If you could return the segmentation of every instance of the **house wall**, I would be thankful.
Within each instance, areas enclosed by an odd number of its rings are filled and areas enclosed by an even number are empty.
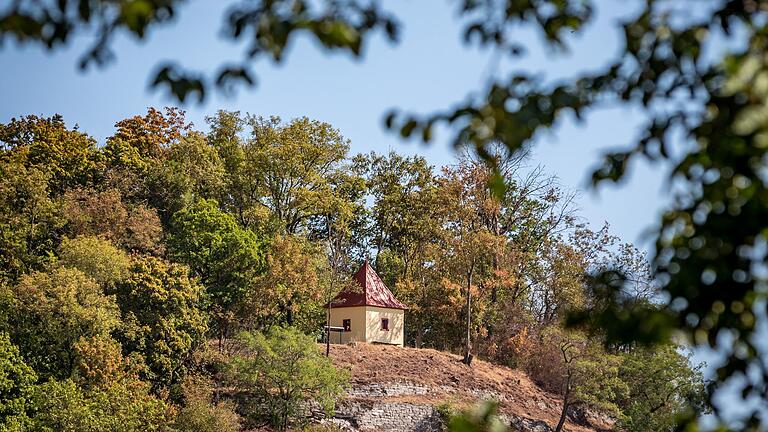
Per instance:
[[[369,342],[383,343],[403,346],[404,340],[404,310],[366,306],[366,341]],[[389,331],[381,330],[381,318],[389,318]]]
[[[332,308],[330,318],[331,326],[335,326],[342,327],[344,319],[351,319],[351,331],[347,332],[341,333],[341,341],[339,341],[339,333],[331,332],[330,338],[332,343],[366,342],[366,306],[357,306],[353,307],[348,307]]]

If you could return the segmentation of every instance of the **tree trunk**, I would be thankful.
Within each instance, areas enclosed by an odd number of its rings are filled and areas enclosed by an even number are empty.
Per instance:
[[[329,300],[327,305],[326,324],[326,357],[329,357],[330,345],[330,324],[331,308],[331,304],[332,300]]]
[[[561,432],[562,429],[565,423],[567,416],[567,411],[569,407],[569,403],[565,400],[564,399],[562,409],[559,421],[556,427],[554,432]]]
[[[471,290],[473,269],[471,267],[468,273],[467,284],[467,312],[466,329],[465,352],[463,363],[469,366],[471,363],[473,356],[471,352],[471,305],[472,297]]]
[[[559,421],[556,427],[554,432],[561,432],[566,420],[567,416],[567,412],[570,405],[570,398],[571,388],[572,374],[570,370],[567,373],[567,377],[565,385],[565,391],[563,397],[563,402],[562,409]]]

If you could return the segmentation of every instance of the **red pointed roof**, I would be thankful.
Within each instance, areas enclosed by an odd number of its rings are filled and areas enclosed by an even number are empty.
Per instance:
[[[359,286],[356,291],[346,290],[341,292],[331,301],[332,307],[373,306],[385,308],[401,309],[406,310],[407,306],[397,300],[393,294],[385,285],[378,275],[366,260],[361,267],[353,277]]]

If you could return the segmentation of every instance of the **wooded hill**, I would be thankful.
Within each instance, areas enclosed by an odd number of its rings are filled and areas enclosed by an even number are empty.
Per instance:
[[[607,225],[594,231],[580,221],[575,194],[560,188],[556,179],[524,158],[510,159],[499,149],[493,170],[487,163],[462,155],[450,166],[434,168],[422,158],[388,154],[349,155],[349,142],[330,124],[304,118],[285,121],[221,111],[208,118],[208,133],[196,130],[177,109],[150,110],[145,114],[117,121],[114,134],[101,144],[81,130],[68,127],[62,118],[29,116],[0,125],[0,378],[0,410],[6,430],[233,430],[269,421],[283,429],[298,421],[285,400],[314,399],[330,409],[344,387],[345,375],[319,357],[313,343],[322,337],[325,303],[349,283],[352,271],[367,257],[398,299],[407,304],[406,345],[474,356],[524,371],[545,390],[561,395],[563,413],[578,405],[616,417],[618,427],[630,430],[668,430],[677,416],[706,410],[703,379],[675,346],[602,345],[600,335],[565,326],[568,317],[602,306],[606,282],[589,276],[612,268],[623,274],[619,294],[626,304],[652,304],[657,293],[644,254],[610,234]],[[294,354],[313,384],[275,401],[273,389],[299,376],[266,354]],[[247,355],[209,359],[208,339],[224,343],[235,339],[248,348]],[[258,399],[250,389],[230,401],[211,390],[211,378],[222,372],[234,389],[264,388]]]

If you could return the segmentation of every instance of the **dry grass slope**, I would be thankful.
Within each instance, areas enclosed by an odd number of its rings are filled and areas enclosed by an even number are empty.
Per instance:
[[[386,396],[387,400],[407,402],[437,404],[448,402],[464,408],[486,397],[499,400],[501,413],[543,421],[553,427],[558,421],[561,405],[561,398],[542,390],[523,372],[476,359],[470,368],[463,364],[460,356],[429,349],[402,348],[391,346],[363,344],[353,345],[331,345],[331,356],[336,366],[349,369],[352,375],[351,382],[353,386],[364,386],[389,383],[406,383],[429,388],[426,394]],[[587,425],[566,424],[567,431],[584,432],[610,428],[609,421],[601,416],[589,415]]]

